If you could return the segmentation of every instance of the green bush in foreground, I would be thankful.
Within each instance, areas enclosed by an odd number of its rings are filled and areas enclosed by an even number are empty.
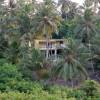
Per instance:
[[[17,86],[17,89],[16,89],[12,91],[11,90],[6,92],[1,92],[0,95],[0,100],[100,100],[100,93],[99,88],[100,90],[99,84],[98,84],[94,81],[89,80],[85,82],[84,85],[83,85],[79,88],[72,89],[67,87],[61,86],[51,86],[47,88],[49,89],[45,90],[44,89],[40,84],[36,83],[33,83],[35,84],[24,82],[19,84],[21,85]],[[97,88],[99,89],[95,89],[95,91],[94,95],[90,96],[92,95],[87,95],[87,89],[89,92],[90,88],[87,88],[88,86],[91,87],[93,86],[94,83],[96,85],[94,86],[98,86]],[[92,82],[92,84],[90,83]],[[18,88],[19,86],[19,90]],[[93,88],[94,90],[94,87]]]
[[[45,91],[41,91],[38,93],[33,94],[35,93],[29,93],[31,94],[27,93],[14,92],[0,93],[0,100],[100,100],[100,96],[96,97],[97,96],[93,97],[83,97],[83,96],[82,94],[79,98],[78,96],[80,95],[80,93],[78,94],[74,92],[74,94],[77,94],[73,96],[73,94],[70,94],[70,98],[67,93],[62,91],[63,92],[59,91],[58,93],[50,94],[49,92]]]
[[[26,93],[27,92],[31,93],[33,90],[37,90],[35,91],[37,92],[42,90],[42,86],[39,84],[35,82],[29,81],[30,80],[27,81],[22,78],[22,74],[18,71],[18,68],[14,65],[7,63],[3,64],[1,60],[0,65],[0,91],[2,92],[17,91]]]
[[[92,97],[96,95],[98,95],[96,94],[100,92],[100,86],[96,81],[92,80],[86,80],[88,81],[84,81],[86,82],[79,88],[86,93],[86,96],[91,96]]]
[[[0,89],[1,91],[5,91],[6,89],[11,88],[10,84],[15,82],[18,81],[22,80],[22,76],[20,72],[18,72],[18,70],[16,66],[11,64],[5,63],[4,64],[0,64]]]
[[[45,87],[39,83],[30,81],[28,79],[27,81],[22,78],[22,74],[18,71],[18,68],[14,65],[7,63],[1,63],[5,61],[4,60],[0,62],[0,93],[0,100],[100,100],[100,85],[96,82],[92,80],[88,80],[82,85],[78,88],[76,88],[72,89],[65,86],[59,86],[57,85],[53,86],[49,86]]]
[[[41,92],[36,94],[30,94],[15,92],[1,93],[0,96],[0,100],[76,100],[74,98],[72,99],[67,99],[67,97],[63,95],[60,94],[62,93],[58,94],[49,94],[48,92],[44,91]]]

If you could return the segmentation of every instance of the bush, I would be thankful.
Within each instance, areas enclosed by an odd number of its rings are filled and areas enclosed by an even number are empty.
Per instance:
[[[0,67],[0,89],[2,92],[7,91],[13,91],[26,92],[24,93],[29,92],[33,92],[33,90],[39,91],[42,90],[42,86],[37,83],[35,83],[31,81],[27,80],[29,81],[24,81],[26,80],[22,79],[22,75],[21,74],[18,70],[18,68],[14,65],[6,63],[4,65],[3,63]]]
[[[99,88],[100,90],[100,86],[96,81],[92,80],[86,80],[84,84],[80,87],[80,91],[81,90],[85,92],[87,97],[90,97],[88,96],[92,97],[98,94],[99,91],[100,93]]]
[[[31,94],[33,93],[30,94],[26,93],[28,94],[24,93],[15,92],[1,93],[0,96],[0,100],[77,100],[73,98],[67,99],[66,97],[62,97],[62,95],[54,94],[49,94],[48,92],[44,91],[41,92],[36,94]]]
[[[99,92],[97,92],[98,94],[95,95],[91,97],[92,96],[87,96],[87,95],[83,89],[83,88],[72,89],[64,86],[60,86],[56,85],[54,86],[50,86],[47,90],[43,90],[45,89],[41,86],[43,85],[41,85],[36,82],[32,83],[34,82],[30,82],[22,81],[20,82],[18,83],[20,84],[17,83],[15,90],[11,91],[11,90],[7,92],[1,93],[0,94],[0,100],[100,100],[100,97]],[[19,91],[16,91],[17,90]]]
[[[68,98],[72,98],[71,97],[78,99],[76,100],[82,100],[80,99],[84,100],[86,97],[86,96],[85,92],[80,90],[74,89],[73,90],[69,90],[68,93]]]
[[[30,93],[34,93],[35,95],[35,92],[38,93],[41,91],[42,91],[42,85],[39,84],[35,82],[28,81],[22,80],[24,81],[18,82],[14,85],[12,86],[14,86],[13,89],[19,91],[19,92]]]
[[[9,62],[5,59],[0,59],[0,66],[4,66],[2,65],[6,63]]]
[[[1,91],[5,91],[7,89],[11,87],[9,83],[11,83],[22,80],[22,76],[20,72],[19,74],[17,67],[16,66],[11,64],[5,63],[6,64],[1,64],[0,67],[0,89]]]
[[[8,81],[13,79],[20,80],[21,80],[22,77],[20,72],[18,72],[18,70],[16,66],[11,64],[6,63],[1,66],[0,67],[0,81],[6,83],[4,82],[8,82]]]

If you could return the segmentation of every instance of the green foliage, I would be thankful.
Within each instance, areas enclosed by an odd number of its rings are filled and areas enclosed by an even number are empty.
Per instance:
[[[28,15],[32,10],[33,13],[32,5],[28,4],[24,5],[23,3],[22,8],[21,6],[19,13],[18,11],[18,16],[19,20],[18,18],[19,28],[19,32],[22,34],[20,35],[24,35],[30,33],[32,27],[31,26],[31,21]]]
[[[20,50],[20,61],[17,66],[18,66],[19,70],[22,74],[24,78],[28,78],[32,79],[32,75],[33,67],[32,69],[33,65],[32,64],[31,53],[27,47],[21,47]]]
[[[40,51],[35,49],[29,50],[30,49],[23,47],[25,48],[21,48],[20,53],[20,61],[18,65],[19,69],[23,75],[23,78],[26,78],[27,80],[27,78],[32,80],[36,79],[36,75],[33,75],[34,71],[38,70],[44,67],[43,65],[44,59],[43,61],[44,55],[43,57]]]
[[[52,0],[45,0],[41,3],[37,3],[38,1],[32,0],[32,3],[26,3],[26,0],[19,0],[16,4],[11,0],[8,5],[3,6],[3,0],[1,0],[0,3],[0,92],[1,90],[0,96],[0,100],[82,100],[100,100],[100,85],[92,80],[87,80],[80,88],[72,89],[68,88],[65,86],[60,87],[60,86],[44,87],[40,84],[33,82],[34,78],[40,80],[48,77],[48,72],[51,70],[52,76],[55,78],[62,78],[66,81],[71,81],[74,85],[74,80],[80,81],[87,78],[87,73],[86,69],[88,61],[91,61],[97,71],[99,72],[100,66],[100,33],[99,35],[100,22],[99,24],[100,19],[98,15],[94,13],[98,7],[100,0],[85,0],[86,9],[83,10],[78,8],[76,3],[72,2],[69,0],[59,0],[58,5]],[[66,38],[68,39],[68,43],[65,50],[63,52],[63,59],[59,60],[51,69],[51,62],[44,61],[44,57],[39,50],[33,49],[33,38],[35,37],[39,38],[39,35],[41,38],[41,34],[48,39],[53,37],[54,38]],[[61,5],[61,12],[59,13],[57,6]],[[55,32],[60,34],[51,35],[50,34]],[[37,74],[39,74],[41,78],[37,78]],[[29,41],[32,44],[29,47]],[[93,11],[89,8],[90,5]],[[73,33],[78,33],[76,38],[76,34]],[[74,37],[76,40],[71,39]],[[60,14],[60,13],[62,14],[62,19]],[[68,38],[72,38],[69,40]]]
[[[22,76],[20,72],[18,72],[18,70],[16,66],[11,64],[7,63],[2,64],[3,60],[2,59],[0,66],[0,90],[3,91],[4,91],[9,87],[11,86],[9,85],[8,84],[14,81],[21,80],[22,78]]]
[[[92,96],[87,95],[83,88],[79,89],[80,88],[72,89],[65,86],[56,86],[58,85],[54,86],[50,86],[47,90],[44,90],[42,86],[40,84],[36,83],[28,83],[23,81],[23,84],[22,84],[24,88],[23,90],[22,87],[22,86],[21,87],[22,91],[18,92],[20,91],[11,91],[11,90],[7,92],[1,93],[0,94],[0,99],[3,100],[12,100],[10,99],[15,100],[28,100],[26,99],[31,100],[82,100],[80,99],[85,100],[99,100],[100,98],[99,93],[94,95],[95,96],[90,97]],[[27,89],[27,86],[29,87],[27,84],[30,84],[30,86],[32,90],[31,91],[28,87]],[[24,87],[25,85],[26,85],[26,87]],[[97,88],[100,89],[100,87]],[[29,91],[26,91],[27,90]]]
[[[82,63],[83,62],[85,61],[83,59],[82,62],[81,63],[81,58],[82,60],[86,54],[87,56],[87,53],[84,46],[83,45],[83,44],[79,43],[79,41],[71,39],[73,40],[71,40],[70,38],[69,42],[66,47],[63,51],[63,59],[60,60],[56,62],[57,63],[53,66],[55,67],[52,67],[51,72],[51,76],[54,77],[63,79],[67,82],[69,79],[71,82],[73,87],[73,82],[74,84],[73,80],[82,80],[80,81],[87,79],[88,75],[86,70]]]
[[[58,39],[63,38],[74,37],[74,29],[76,26],[76,19],[75,18],[71,20],[62,21],[59,27],[58,34],[53,34],[53,38],[57,38]]]
[[[1,67],[0,65],[0,73],[1,73],[0,77],[0,81],[4,83],[12,79],[16,79],[17,80],[21,79],[21,75],[18,71],[17,67],[14,65],[5,63],[5,65],[4,63]]]
[[[22,76],[20,72],[18,72],[18,70],[16,66],[11,64],[5,63],[3,64],[1,64],[0,67],[0,74],[1,72],[0,77],[0,90],[3,91],[4,91],[8,88],[10,88],[10,84],[9,83],[16,81],[20,81],[22,78]],[[8,86],[8,84],[9,84],[9,85]]]
[[[29,94],[14,92],[10,92],[8,93],[3,93],[0,95],[0,99],[5,100],[12,100],[10,99],[17,100],[28,100],[26,99],[31,100],[63,100],[63,99],[62,97],[55,95],[50,95],[46,92],[42,92],[40,95],[40,97],[38,94],[32,95],[34,94]],[[66,100],[68,99],[64,98]],[[12,97],[12,95],[13,95],[13,96]],[[74,100],[74,99],[73,98],[73,100]]]
[[[6,61],[4,60],[0,60],[0,90],[3,91],[7,91],[14,90],[12,91],[16,90],[14,91],[27,92],[32,92],[34,90],[39,88],[40,89],[36,91],[41,91],[39,90],[43,88],[38,84],[34,82],[33,84],[33,82],[28,80],[26,82],[23,78],[22,80],[22,74],[18,71],[18,67],[14,65],[7,63],[3,63]]]
[[[6,59],[13,64],[17,64],[19,61],[19,47],[20,45],[17,40],[13,40],[12,42],[6,50],[4,54],[4,58]]]
[[[7,60],[5,59],[0,59],[0,66],[3,66],[3,64],[7,63]]]
[[[89,43],[89,40],[93,37],[98,33],[98,30],[96,25],[97,19],[94,18],[93,13],[91,10],[92,9],[86,9],[84,13],[84,16],[81,16],[77,17],[77,21],[78,19],[77,23],[78,22],[75,29],[74,28],[74,32],[75,32],[77,37],[80,39],[82,39],[82,42],[85,43]]]
[[[69,90],[68,93],[68,98],[72,98],[70,97],[76,98],[76,100],[80,100],[81,99],[85,100],[86,96],[86,93],[85,92],[80,90],[75,89],[73,90]]]
[[[43,61],[44,55],[42,55],[42,54],[39,50],[33,49],[32,52],[32,60],[34,69],[40,69],[44,67],[43,65],[44,59]]]
[[[92,97],[98,94],[98,91],[100,94],[100,89],[99,91],[100,86],[96,81],[92,80],[87,80],[83,85],[83,87],[82,85],[80,89],[84,91],[86,94],[86,96],[88,96]]]
[[[14,91],[18,91],[22,93],[22,92],[27,93],[34,93],[35,95],[35,91],[37,93],[42,90],[42,85],[39,84],[35,82],[23,80],[19,81],[13,81],[7,84],[9,87],[10,85],[10,91]],[[9,90],[6,89],[6,91],[10,92],[9,91]]]

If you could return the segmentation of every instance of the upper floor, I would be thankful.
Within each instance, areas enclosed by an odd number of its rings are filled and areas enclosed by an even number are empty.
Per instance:
[[[49,38],[48,43],[46,39],[35,39],[34,42],[34,46],[36,49],[43,50],[49,49],[52,50],[56,49],[60,49],[64,48],[67,42],[67,40],[65,39],[50,39]]]

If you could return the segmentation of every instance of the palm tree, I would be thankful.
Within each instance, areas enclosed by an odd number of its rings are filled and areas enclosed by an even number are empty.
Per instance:
[[[94,60],[96,64],[96,60],[98,63],[100,60],[100,47],[99,49],[100,43],[100,35],[98,34],[90,40],[91,48],[92,53],[93,55],[92,59],[89,60]]]
[[[16,0],[9,0],[8,3],[8,7],[12,9],[13,8],[15,8],[16,4]]]
[[[96,25],[97,20],[98,19],[94,18],[92,11],[91,13],[91,9],[86,9],[84,13],[84,16],[80,17],[80,21],[78,18],[79,23],[75,29],[75,33],[77,33],[77,36],[82,39],[82,42],[88,47],[90,52],[90,56],[92,57],[92,53],[90,43],[90,41],[92,38],[93,37],[98,33]],[[92,61],[91,64],[93,71],[94,73],[94,67]]]
[[[71,5],[71,1],[69,0],[58,0],[58,6],[61,6],[62,18],[66,19],[66,15],[70,9]]]
[[[89,39],[90,39],[97,34],[97,30],[96,23],[98,19],[97,19],[93,16],[93,12],[91,11],[92,10],[87,8],[84,13],[84,16],[80,16],[80,18],[78,18],[78,24],[76,28],[75,29],[75,33],[81,33],[77,35],[83,36],[81,37],[85,39],[84,42],[87,41],[89,41]],[[79,19],[80,19],[80,20],[79,21]],[[87,39],[88,40],[86,40],[86,39]]]
[[[93,69],[93,73],[92,74],[90,70],[90,75],[91,77],[96,79],[96,80],[100,81],[99,72],[99,70],[100,66],[99,68],[100,64],[100,37],[99,33],[97,34],[93,37],[90,39],[90,44],[89,42],[90,50],[91,53],[89,54],[92,56],[88,57],[88,60],[86,61],[90,62],[93,68],[91,69]]]
[[[4,0],[0,0],[0,7],[4,2]]]
[[[91,0],[93,1],[93,5],[94,5],[93,11],[96,12],[98,7],[100,3],[100,0]]]
[[[84,6],[87,7],[91,7],[93,3],[92,0],[85,0],[84,2]]]
[[[87,4],[88,5],[92,6],[93,4],[93,11],[95,14],[100,3],[100,0],[85,0],[85,1]]]
[[[8,44],[8,48],[5,48],[6,52],[5,51],[4,55],[8,60],[9,58],[11,62],[11,59],[13,63],[18,63],[19,53],[19,48],[22,46],[23,42],[25,46],[26,42],[27,40],[29,43],[29,38],[28,34],[30,31],[30,19],[28,15],[29,15],[29,14],[31,10],[32,12],[32,8],[30,11],[30,6],[31,5],[25,4],[25,2],[24,2],[20,4],[20,1],[19,3],[18,1],[16,6],[10,6],[13,5],[13,0],[10,0],[8,4],[10,5],[6,8],[9,10],[6,10],[3,16],[4,22],[2,24],[2,32],[4,35],[4,37]],[[12,4],[9,4],[10,3]]]
[[[88,76],[88,75],[85,68],[80,61],[81,61],[81,57],[82,57],[87,54],[86,50],[85,50],[83,45],[77,41],[70,40],[66,47],[66,49],[64,51],[63,55],[63,59],[57,62],[54,66],[51,71],[51,76],[54,77],[61,78],[65,80],[66,81],[70,80],[72,84],[72,88],[73,86],[73,80],[77,79],[75,80],[83,79],[83,80],[87,78]]]
[[[71,18],[72,19],[76,17],[76,16],[80,14],[80,10],[78,4],[75,2],[71,2],[71,5],[68,13],[67,14],[67,18],[70,19]]]
[[[58,7],[61,6],[61,10],[62,16],[63,19],[70,18],[76,17],[74,16],[77,15],[79,12],[79,8],[77,3],[75,2],[70,1],[72,0],[58,0]]]
[[[44,0],[43,4],[40,5],[40,7],[34,17],[33,20],[34,26],[33,24],[36,34],[34,35],[39,37],[41,34],[41,32],[44,37],[45,35],[46,41],[46,45],[47,49],[46,54],[46,59],[48,59],[48,54],[49,52],[48,47],[49,39],[53,37],[52,36],[51,33],[56,32],[57,32],[57,27],[58,19],[57,15],[58,15],[56,11],[55,6],[53,2],[54,1],[48,0]]]
[[[5,55],[3,55],[6,49],[7,45],[7,40],[3,37],[5,36],[4,31],[5,31],[4,28],[5,18],[5,14],[6,10],[3,8],[6,8],[2,5],[4,2],[4,0],[1,0],[0,3],[0,58],[1,58]]]

